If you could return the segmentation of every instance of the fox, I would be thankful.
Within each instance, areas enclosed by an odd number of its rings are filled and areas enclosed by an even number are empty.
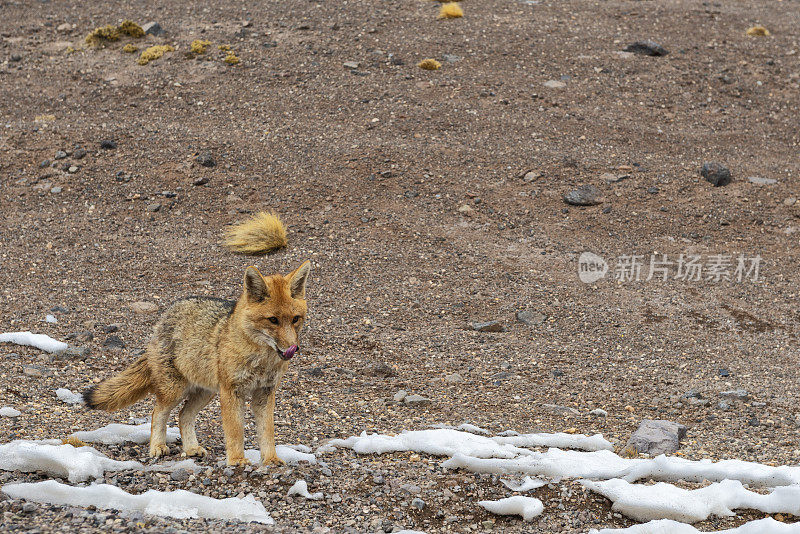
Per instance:
[[[130,406],[151,394],[155,396],[149,446],[149,455],[155,459],[170,452],[166,442],[166,428],[170,412],[184,399],[178,420],[183,452],[188,456],[204,456],[208,453],[198,442],[195,430],[195,420],[200,411],[219,393],[227,464],[233,466],[250,464],[244,455],[244,407],[248,396],[255,421],[262,465],[280,465],[284,463],[276,454],[274,430],[276,391],[292,359],[299,352],[299,336],[307,315],[306,286],[311,266],[308,260],[289,273],[263,276],[255,266],[247,267],[244,274],[243,289],[237,301],[209,297],[189,297],[176,301],[160,317],[145,351],[130,367],[86,390],[82,396],[87,407],[111,412]]]

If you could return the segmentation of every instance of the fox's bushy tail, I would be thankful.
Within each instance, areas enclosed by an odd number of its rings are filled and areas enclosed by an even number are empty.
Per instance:
[[[118,374],[86,390],[83,394],[84,402],[89,408],[106,410],[110,412],[124,408],[142,399],[151,391],[152,381],[151,372],[144,354],[133,363],[130,367]]]
[[[230,227],[226,231],[224,245],[236,253],[255,255],[263,254],[279,248],[287,246],[286,229],[277,214],[269,212],[261,212],[244,221]]]

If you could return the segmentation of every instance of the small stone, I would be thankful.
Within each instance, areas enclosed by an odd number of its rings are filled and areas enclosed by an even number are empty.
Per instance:
[[[161,209],[162,205],[161,204],[156,202],[157,203],[151,203],[147,204],[146,209],[149,212],[153,213],[157,212]]]
[[[367,365],[365,369],[365,374],[369,376],[384,377],[384,378],[393,377],[397,375],[396,370],[384,362],[375,362]]]
[[[53,194],[58,194],[62,192],[63,191],[62,187],[58,186],[54,186],[56,187],[51,188],[50,192]]]
[[[577,409],[570,407],[560,405],[550,404],[544,403],[546,404],[542,404],[542,407],[545,408],[554,413],[562,415],[578,415],[581,413]]]
[[[421,406],[430,404],[431,400],[420,395],[416,394],[408,395],[402,400],[406,404],[416,406]]]
[[[359,63],[354,61],[348,61],[343,63],[343,66],[345,69],[354,70],[359,68]]]
[[[578,206],[592,206],[602,203],[603,199],[600,191],[595,185],[583,185],[565,194],[563,198],[567,204]]]
[[[728,402],[724,401],[720,401],[718,404],[718,408],[722,410],[727,410],[730,408],[730,404]]]
[[[81,148],[79,148],[74,151],[72,155],[73,159],[75,159],[79,160],[85,157],[87,153],[87,151]]]
[[[118,144],[114,141],[109,139],[105,139],[100,141],[100,148],[108,150],[116,149]]]
[[[598,417],[607,417],[608,413],[604,410],[599,408],[597,408],[590,411],[589,414]]]
[[[152,302],[142,301],[137,301],[130,304],[130,308],[137,314],[150,314],[158,312],[158,306]]]
[[[735,390],[732,390],[720,392],[719,396],[724,399],[729,399],[733,400],[746,401],[750,399],[750,396],[747,390],[743,389],[739,389]]]
[[[235,470],[231,467],[227,467],[222,471],[223,475],[227,477],[231,477],[235,474]]]
[[[445,377],[445,381],[450,384],[460,383],[464,382],[464,380],[462,376],[458,373],[455,373],[448,375]]]
[[[203,177],[199,177],[194,180],[193,183],[194,186],[199,186],[207,184],[209,182],[209,178],[204,176]]]
[[[21,414],[21,412],[13,407],[5,406],[0,409],[0,416],[4,417],[15,418],[19,417]]]
[[[90,354],[90,350],[89,347],[82,346],[80,347],[74,346],[70,346],[65,349],[54,353],[53,356],[58,359],[83,361],[87,359]],[[92,334],[89,332],[90,336]]]
[[[543,323],[547,317],[545,315],[539,312],[531,310],[521,310],[516,313],[516,319],[526,325],[531,326],[537,325]]]
[[[48,376],[52,374],[50,370],[38,366],[24,365],[23,368],[23,374],[33,377],[40,378],[44,376]]]
[[[722,377],[728,377],[730,376],[730,372],[728,369],[724,368],[720,368],[718,371],[719,376]]]
[[[116,323],[113,323],[106,326],[102,327],[102,332],[107,334],[116,332],[120,329],[120,324]]]
[[[457,211],[462,214],[467,216],[471,216],[471,214],[475,211],[472,207],[467,204],[464,204],[459,207]]]
[[[475,322],[471,323],[471,328],[476,331],[481,332],[502,332],[506,330],[503,325],[500,321],[494,320],[493,321],[483,322]]]
[[[22,60],[22,56],[18,54],[12,54],[10,57],[10,61],[13,62],[18,62]]]
[[[31,514],[37,511],[38,507],[35,503],[29,502],[25,502],[22,506],[22,512],[26,514]]]
[[[797,203],[797,199],[793,197],[788,197],[790,198],[786,198],[783,202],[784,205],[788,207],[792,206]]]
[[[457,55],[451,54],[442,54],[442,58],[445,62],[450,63],[456,63],[462,60],[462,57]]]
[[[160,36],[165,34],[165,32],[158,22],[151,21],[143,25],[142,28],[144,30],[145,34],[149,34],[155,36]]]
[[[760,177],[756,176],[747,177],[747,180],[752,183],[760,185],[773,185],[777,183],[776,179]]]
[[[727,168],[720,164],[713,162],[707,162],[703,164],[701,171],[701,176],[715,187],[719,187],[727,185],[731,182],[731,173]]]
[[[625,49],[626,52],[642,55],[653,56],[664,56],[668,54],[668,51],[660,45],[652,41],[647,40],[643,41],[638,41],[628,45]]]
[[[373,483],[377,485],[383,485],[385,482],[383,475],[377,474],[373,476]]]
[[[68,171],[71,175],[72,174],[76,173],[79,169],[79,167],[74,165],[72,165],[68,167]]]
[[[216,162],[212,155],[210,151],[204,151],[198,155],[195,159],[195,161],[204,167],[209,168],[216,166]]]
[[[49,159],[44,159],[46,160],[42,160],[39,165],[41,169],[42,168],[45,168],[49,166],[50,166],[51,162]]]
[[[71,26],[69,23],[65,22],[57,26],[56,30],[59,32],[65,33],[70,31],[71,30]]]
[[[419,498],[414,498],[411,503],[411,506],[420,510],[424,509],[426,505],[425,501]]]
[[[170,475],[171,480],[180,482],[188,480],[189,474],[186,469],[180,468],[173,471]]]
[[[530,183],[542,177],[543,173],[539,171],[531,170],[532,171],[527,171],[523,176],[523,181],[526,183]]]
[[[335,503],[338,503],[342,501],[342,498],[340,494],[336,493],[330,495],[330,500]]]
[[[54,159],[57,160],[65,159],[67,157],[67,153],[64,151],[60,150],[55,153]]]
[[[604,173],[599,177],[607,183],[611,184],[612,183],[617,183],[630,177],[628,174],[622,174]]]
[[[643,420],[637,429],[631,436],[627,443],[625,449],[630,448],[634,449],[639,453],[646,453],[653,457],[662,454],[671,454],[677,451],[680,445],[680,441],[686,436],[686,427],[680,424],[664,420]]]
[[[114,335],[110,335],[102,343],[103,347],[107,349],[118,350],[125,348],[125,344],[119,336]]]
[[[393,400],[396,402],[402,402],[405,398],[407,396],[407,392],[404,390],[400,390],[393,396]]]
[[[549,80],[543,83],[545,87],[556,89],[562,89],[566,87],[566,83],[562,81],[558,80]]]
[[[409,493],[413,494],[417,494],[421,493],[421,489],[419,486],[409,483],[405,483],[400,486],[400,489]]]
[[[755,427],[759,426],[760,424],[759,420],[757,417],[753,416],[748,421],[748,425]]]

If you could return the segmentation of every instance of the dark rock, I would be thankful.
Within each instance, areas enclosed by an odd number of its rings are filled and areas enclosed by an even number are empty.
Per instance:
[[[369,376],[384,377],[384,378],[396,376],[397,374],[396,370],[384,362],[369,363],[365,368],[364,373]]]
[[[83,148],[79,148],[74,151],[72,155],[73,159],[81,159],[85,157],[87,153],[86,150],[82,149]]]
[[[148,22],[141,27],[147,35],[148,34],[156,36],[160,36],[166,33],[160,25],[159,23],[155,22]]]
[[[68,360],[75,360],[82,361],[87,359],[90,354],[90,348],[83,346],[79,347],[73,346],[69,346],[68,348],[58,352],[54,353],[54,357],[59,359]],[[89,332],[90,336],[92,334]]]
[[[543,323],[547,317],[543,314],[532,310],[523,310],[516,312],[517,320],[529,326],[537,325]]]
[[[53,306],[50,310],[51,312],[56,313],[68,313],[71,311],[67,308],[62,306],[56,305],[58,306]]]
[[[10,61],[13,62],[18,62],[22,60],[22,56],[18,54],[12,54],[10,57]]]
[[[565,194],[563,198],[567,204],[578,206],[590,206],[599,204],[603,202],[602,194],[596,186],[592,185],[583,185]]]
[[[107,337],[105,341],[102,344],[104,348],[111,349],[121,349],[125,348],[125,344],[120,337],[115,335],[112,335]]]
[[[51,161],[47,159],[44,160],[39,163],[40,168],[45,168],[51,165]]]
[[[209,182],[209,178],[204,176],[203,177],[199,177],[194,180],[193,183],[194,186],[199,186],[207,184]]]
[[[494,320],[495,321],[481,322],[473,322],[471,326],[473,330],[481,332],[502,332],[506,330],[503,325],[500,321]]]
[[[101,140],[100,143],[100,148],[108,150],[115,149],[117,148],[117,144],[116,142],[112,140],[107,139],[105,140]]]
[[[719,376],[722,377],[728,377],[730,376],[730,372],[728,369],[724,368],[720,368],[718,371]]]
[[[171,480],[180,482],[188,480],[189,474],[186,469],[180,468],[173,471],[170,475]]]
[[[668,54],[668,51],[660,45],[652,41],[647,40],[645,41],[638,41],[628,45],[625,49],[626,52],[630,52],[635,54],[651,56],[664,56]]]
[[[701,175],[706,181],[710,182],[713,186],[718,187],[728,185],[732,179],[729,169],[720,164],[713,162],[707,162],[703,164],[701,171]]]
[[[117,332],[119,329],[119,325],[115,323],[114,324],[110,324],[102,328],[102,332],[107,334]]]
[[[199,154],[195,159],[195,161],[204,167],[210,168],[215,166],[216,164],[215,160],[209,151],[206,151]]]
[[[725,399],[738,400],[742,401],[746,401],[750,399],[749,393],[744,389],[733,390],[720,392],[719,396]]]
[[[656,456],[662,454],[671,454],[677,451],[680,446],[680,442],[686,435],[686,427],[680,424],[664,420],[643,420],[636,431],[630,437],[625,448],[635,449],[639,453],[646,453],[652,456]]]

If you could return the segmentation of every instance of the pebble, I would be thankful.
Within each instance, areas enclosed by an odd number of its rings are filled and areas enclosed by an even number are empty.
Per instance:
[[[209,168],[216,166],[216,162],[212,155],[210,151],[204,151],[198,155],[195,159],[195,161],[204,167]]]
[[[750,399],[750,396],[747,390],[743,389],[739,389],[735,390],[732,390],[720,392],[719,396],[724,399],[730,399],[735,400],[746,401]]]
[[[413,494],[417,494],[421,493],[421,488],[418,486],[414,484],[409,483],[405,483],[400,486],[400,489],[409,493]]]
[[[493,321],[483,322],[473,322],[471,325],[472,329],[479,332],[502,332],[506,330],[503,325],[500,321],[494,320]]]
[[[179,482],[188,480],[189,474],[186,469],[180,468],[173,471],[170,475],[171,480],[175,481],[179,481]]]
[[[108,150],[115,149],[117,148],[117,144],[115,141],[108,139],[104,139],[106,140],[101,140],[99,144],[100,148]]]
[[[407,392],[404,390],[400,390],[393,396],[393,400],[396,402],[402,402],[405,398],[407,396]]]
[[[460,56],[452,54],[442,54],[442,58],[445,62],[450,63],[456,63],[464,59]]]
[[[54,357],[59,359],[72,360],[77,360],[82,361],[87,359],[90,354],[90,350],[89,347],[81,346],[82,347],[70,346],[65,349],[54,353]],[[89,332],[90,336],[92,334]]]
[[[160,36],[166,33],[163,29],[158,22],[151,21],[143,25],[142,28],[146,34],[149,34],[155,36]]]
[[[580,411],[574,408],[561,405],[543,403],[542,407],[554,413],[564,415],[579,415]]]
[[[760,185],[773,185],[777,183],[777,179],[759,177],[757,176],[751,176],[746,179],[752,183]]]
[[[714,162],[707,162],[703,164],[701,171],[701,175],[706,181],[710,182],[713,186],[718,187],[724,186],[730,183],[732,178],[729,169],[722,165]]]
[[[125,348],[125,344],[119,336],[114,335],[110,335],[103,341],[102,345],[104,348],[116,350]]]
[[[55,153],[54,159],[57,160],[65,159],[67,157],[67,153],[65,151],[59,150]]]
[[[62,192],[63,191],[62,187],[58,186],[56,186],[51,188],[50,192],[54,194],[58,194]]]
[[[227,477],[231,477],[235,474],[235,470],[231,467],[226,467],[223,471],[223,475]]]
[[[53,373],[48,369],[36,366],[26,365],[23,368],[23,375],[39,378],[45,376],[49,376]]]
[[[523,176],[523,181],[526,183],[530,183],[534,181],[543,176],[543,173],[539,171],[531,170],[532,171],[527,171]]]
[[[86,150],[82,149],[83,148],[79,148],[74,151],[72,155],[73,159],[81,159],[85,157],[87,153]]]
[[[157,212],[161,209],[162,205],[161,204],[156,202],[157,203],[151,203],[147,204],[146,209],[149,212],[153,213]]]
[[[5,406],[0,409],[0,416],[4,417],[15,418],[21,415],[20,411],[12,407]]]
[[[71,26],[69,22],[65,22],[57,26],[56,30],[63,33],[69,32],[71,30]]]
[[[207,184],[209,182],[209,178],[204,176],[203,177],[199,177],[197,178],[192,182],[194,186],[199,186]]]
[[[564,195],[563,200],[568,204],[578,206],[590,206],[599,204],[603,201],[601,192],[595,185],[582,185]]]
[[[359,63],[354,61],[348,61],[343,63],[343,66],[345,69],[354,70],[359,68]]]
[[[597,408],[590,411],[589,414],[598,417],[607,417],[608,413],[604,410],[599,408]]]
[[[31,514],[37,511],[38,508],[36,504],[31,502],[25,502],[22,506],[22,512],[27,514]]]
[[[137,301],[130,304],[130,307],[134,313],[139,314],[152,314],[158,312],[158,306],[154,303],[146,301]]]
[[[790,198],[786,198],[783,202],[784,205],[788,207],[793,206],[797,201],[797,199],[793,197],[788,197]]]
[[[631,436],[626,445],[626,449],[630,448],[635,450],[640,453],[648,453],[651,457],[663,454],[671,454],[677,451],[680,446],[680,442],[686,435],[686,428],[684,425],[665,420],[649,420],[647,419],[642,421],[637,429]]]
[[[566,83],[562,81],[558,80],[549,80],[543,83],[545,87],[557,89],[562,89],[566,87]]]
[[[521,310],[516,313],[516,319],[521,322],[529,326],[537,325],[543,323],[547,317],[545,315],[539,312],[531,310]]]
[[[72,165],[68,167],[68,171],[71,175],[72,174],[76,173],[79,169],[79,167],[74,165]]]
[[[464,381],[463,377],[458,373],[455,373],[448,375],[445,377],[445,381],[451,384],[460,383]]]
[[[414,498],[411,503],[411,506],[420,510],[424,509],[426,505],[425,501],[419,498]]]
[[[603,173],[599,178],[606,182],[610,184],[619,182],[626,179],[630,177],[628,174],[623,174]]]
[[[642,55],[653,56],[664,56],[668,54],[667,50],[659,44],[649,40],[638,41],[628,45],[625,49],[626,52]]]
[[[42,160],[39,165],[41,169],[42,168],[45,168],[49,166],[50,166],[51,162],[49,159],[44,159],[46,160]]]
[[[113,323],[106,326],[102,327],[102,332],[105,333],[113,333],[118,331],[121,325],[117,323]]]
[[[730,372],[728,369],[724,368],[720,368],[718,371],[719,376],[722,377],[728,377],[730,376]]]
[[[417,394],[411,394],[413,395],[408,395],[404,397],[403,402],[406,404],[416,406],[421,406],[430,404],[431,400],[427,398]]]

